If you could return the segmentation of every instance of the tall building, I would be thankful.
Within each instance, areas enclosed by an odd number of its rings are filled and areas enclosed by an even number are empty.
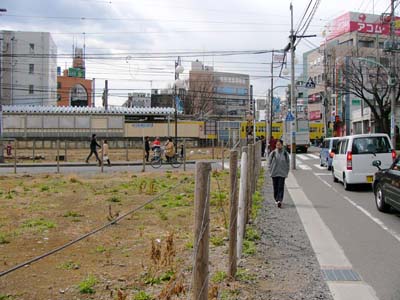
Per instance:
[[[325,40],[320,47],[303,54],[304,72],[304,80],[312,79],[316,85],[314,89],[307,89],[308,111],[310,121],[325,122],[328,129],[326,134],[335,136],[348,135],[354,133],[363,133],[376,131],[378,122],[362,99],[353,93],[344,92],[343,87],[346,83],[344,74],[355,65],[359,65],[360,61],[364,60],[365,68],[381,68],[380,72],[387,72],[383,76],[388,76],[389,60],[390,54],[384,51],[385,43],[388,39],[390,24],[386,18],[379,15],[368,14],[353,12],[348,12],[330,22],[327,27],[327,32]],[[363,77],[363,85],[371,84],[373,79]],[[367,98],[374,102],[374,94],[366,93]],[[400,33],[397,29],[396,36]]]
[[[0,31],[0,43],[1,57],[0,68],[1,72],[0,77],[0,102],[4,105],[56,105],[56,72],[57,48],[49,32]]]
[[[57,80],[57,106],[92,106],[92,80],[85,79],[86,73],[84,53],[82,48],[75,48],[73,55],[73,63],[72,67],[64,70],[62,75],[58,73]],[[62,71],[58,67],[58,72]]]
[[[200,61],[192,62],[192,67],[189,73],[189,86],[188,93],[185,100],[185,113],[201,117],[207,115],[221,115],[240,116],[244,117],[249,111],[249,96],[250,92],[249,75],[243,74],[214,71],[213,67],[206,66]]]

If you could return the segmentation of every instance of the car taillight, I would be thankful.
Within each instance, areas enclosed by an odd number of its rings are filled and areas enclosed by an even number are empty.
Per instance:
[[[397,155],[395,150],[392,150],[392,160],[394,161],[395,160]]]
[[[330,152],[329,156],[331,157],[329,158],[333,158],[335,154],[334,152]]]
[[[347,153],[347,170],[352,170],[352,153],[353,152],[349,151]]]

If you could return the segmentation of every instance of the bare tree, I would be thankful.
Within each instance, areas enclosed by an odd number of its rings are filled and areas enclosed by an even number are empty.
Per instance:
[[[343,95],[351,94],[358,97],[370,108],[375,120],[376,128],[376,132],[390,133],[390,122],[391,104],[390,93],[392,88],[394,87],[397,101],[400,97],[400,92],[399,83],[392,87],[388,81],[389,77],[388,70],[381,65],[367,60],[349,57],[347,63],[343,64],[340,69],[343,76],[343,80],[337,87],[338,92]]]
[[[211,113],[213,110],[214,106],[213,77],[209,72],[191,72],[189,82],[189,89],[184,102],[184,110],[185,114],[193,115],[197,117],[201,117]]]

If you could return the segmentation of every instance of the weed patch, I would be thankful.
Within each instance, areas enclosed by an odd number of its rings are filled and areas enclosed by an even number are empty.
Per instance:
[[[79,292],[83,294],[94,294],[95,292],[94,287],[97,283],[97,280],[95,276],[91,275],[89,275],[89,276],[79,283],[78,286]]]
[[[6,234],[2,233],[0,233],[0,244],[6,244],[10,242]]]
[[[213,246],[217,247],[222,246],[224,245],[224,241],[223,237],[216,236],[212,236],[210,239],[211,242]]]
[[[37,219],[32,219],[24,221],[22,225],[22,228],[31,229],[36,230],[41,232],[42,231],[56,227],[56,225],[53,221],[44,219],[45,218],[41,218]]]
[[[218,284],[223,282],[227,277],[227,276],[226,272],[222,271],[217,271],[213,276],[211,280],[214,283]]]

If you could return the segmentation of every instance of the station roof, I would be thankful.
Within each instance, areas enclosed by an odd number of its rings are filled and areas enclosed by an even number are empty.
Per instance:
[[[60,114],[100,114],[129,115],[170,115],[175,112],[174,108],[164,107],[153,107],[149,108],[139,107],[132,107],[110,106],[107,110],[103,107],[83,107],[61,106],[45,106],[11,105],[3,105],[2,107],[3,113],[18,113],[41,114],[46,113],[53,114],[51,113]]]

